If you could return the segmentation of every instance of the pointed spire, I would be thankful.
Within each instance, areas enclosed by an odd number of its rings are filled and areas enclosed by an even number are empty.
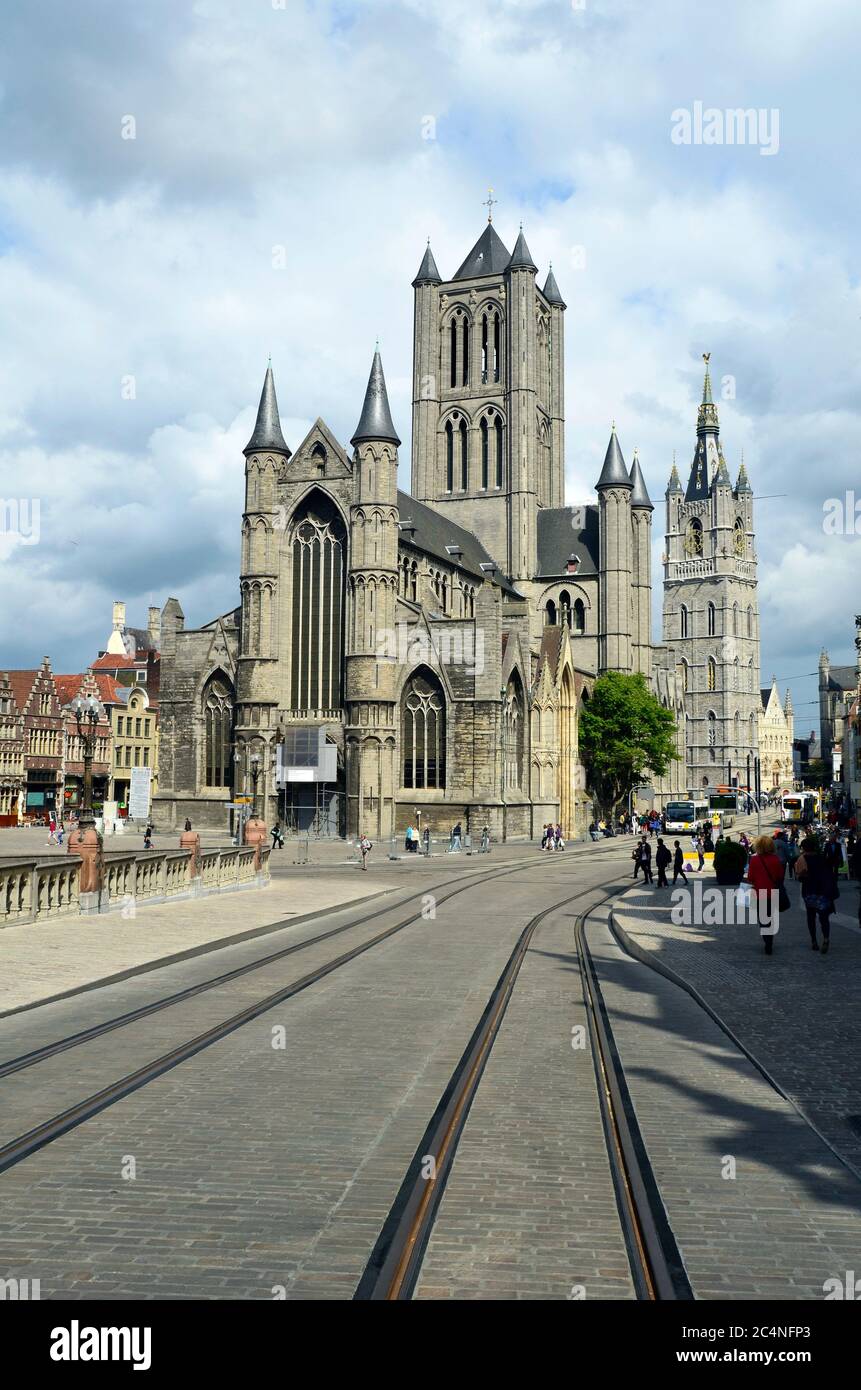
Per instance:
[[[391,416],[380,353],[376,350],[374,356],[360,420],[351,442],[355,446],[364,441],[387,441],[399,446],[401,442],[395,431]]]
[[[674,457],[669,483],[667,489],[668,493],[682,492],[681,482]]]
[[[712,486],[712,490],[719,488],[726,488],[730,490],[732,488],[730,476],[723,456],[721,454]]]
[[[647,489],[639,461],[638,450],[635,449],[629,478],[633,488],[631,499],[631,508],[654,510]]]
[[[282,434],[271,362],[267,367],[257,415],[256,423],[250,440],[243,452],[247,455],[256,452],[271,451],[283,453],[289,458],[291,454]]]
[[[705,373],[703,387],[702,401],[698,409],[697,422],[697,433],[711,432],[718,433],[719,425],[716,407],[712,398],[712,390],[710,376],[710,353],[704,353]]]
[[[526,242],[521,224],[517,240],[509,264],[509,269],[527,269],[537,272],[537,267],[534,262]]]
[[[787,686],[784,704],[784,710],[785,714],[789,715],[793,713],[793,707],[791,691]]]
[[[441,283],[441,279],[430,245],[430,239],[428,238],[427,247],[416,277],[412,282],[413,288],[422,285],[433,285]]]
[[[738,493],[752,491],[748,477],[742,454],[742,459],[735,491]]]
[[[561,308],[566,310],[567,306],[563,300],[556,281],[551,263],[546,281],[542,292],[545,298],[548,302]]]
[[[613,426],[601,474],[595,488],[600,489],[607,487],[619,487],[632,488],[633,486],[626,467],[618,441],[614,424]]]

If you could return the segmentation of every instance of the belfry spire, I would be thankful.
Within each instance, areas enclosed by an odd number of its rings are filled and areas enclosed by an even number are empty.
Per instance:
[[[397,435],[392,421],[380,353],[376,349],[374,356],[360,419],[351,443],[355,446],[364,441],[387,441],[399,446],[401,442]]]

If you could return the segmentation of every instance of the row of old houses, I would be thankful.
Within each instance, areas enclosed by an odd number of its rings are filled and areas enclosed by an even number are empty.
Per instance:
[[[83,673],[56,673],[47,655],[37,668],[0,671],[0,826],[14,826],[51,817],[74,816],[82,806],[85,773],[84,742],[74,710],[78,698],[94,701],[98,712],[92,756],[93,804],[97,811],[114,802],[120,819],[128,814],[134,769],[147,769],[142,782],[152,796],[157,788],[158,764],[159,610],[151,607],[146,630],[126,626],[124,603],[114,603],[112,632],[104,649]]]

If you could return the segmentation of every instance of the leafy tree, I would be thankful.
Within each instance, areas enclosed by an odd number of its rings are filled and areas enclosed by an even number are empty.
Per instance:
[[[827,787],[831,785],[832,777],[831,770],[822,759],[811,759],[805,771],[803,779],[807,786],[812,788]]]
[[[630,674],[609,671],[597,679],[590,699],[584,705],[580,721],[579,741],[581,756],[588,770],[590,785],[604,816],[613,816],[635,786],[644,782],[648,774],[661,777],[678,757],[675,746],[676,722],[673,712],[664,708],[651,692],[642,673]]]

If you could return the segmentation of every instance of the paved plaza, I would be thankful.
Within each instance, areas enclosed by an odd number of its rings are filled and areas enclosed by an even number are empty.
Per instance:
[[[413,1296],[419,1299],[631,1300],[636,1293],[620,1221],[591,1048],[571,1045],[587,1019],[574,931],[577,914],[590,911],[586,934],[640,1134],[696,1299],[821,1299],[825,1281],[861,1265],[861,1181],[852,1119],[861,1085],[856,1052],[846,1045],[861,960],[861,935],[848,915],[837,920],[830,957],[811,953],[797,908],[785,916],[772,960],[764,957],[756,928],[674,927],[664,894],[631,883],[630,838],[542,855],[534,845],[508,845],[488,856],[376,857],[367,875],[350,859],[299,866],[277,856],[270,889],[141,911],[131,924],[114,917],[0,932],[0,952],[31,966],[31,1007],[0,1017],[0,1064],[134,1011],[136,1019],[0,1079],[2,1146],[261,999],[266,1011],[15,1163],[3,1175],[0,1265],[18,1278],[40,1278],[43,1298],[351,1298],[428,1125],[520,934],[535,914],[550,909],[533,936],[460,1137]],[[66,997],[39,1006],[37,993],[66,979]],[[56,967],[52,981],[34,966],[51,942]],[[183,1000],[140,1018],[136,1013],[179,992]],[[306,987],[302,982],[337,957],[344,962]],[[120,975],[102,987],[80,990],[89,970],[90,980]],[[134,957],[149,932],[149,957]],[[230,972],[217,988],[195,989]]]

